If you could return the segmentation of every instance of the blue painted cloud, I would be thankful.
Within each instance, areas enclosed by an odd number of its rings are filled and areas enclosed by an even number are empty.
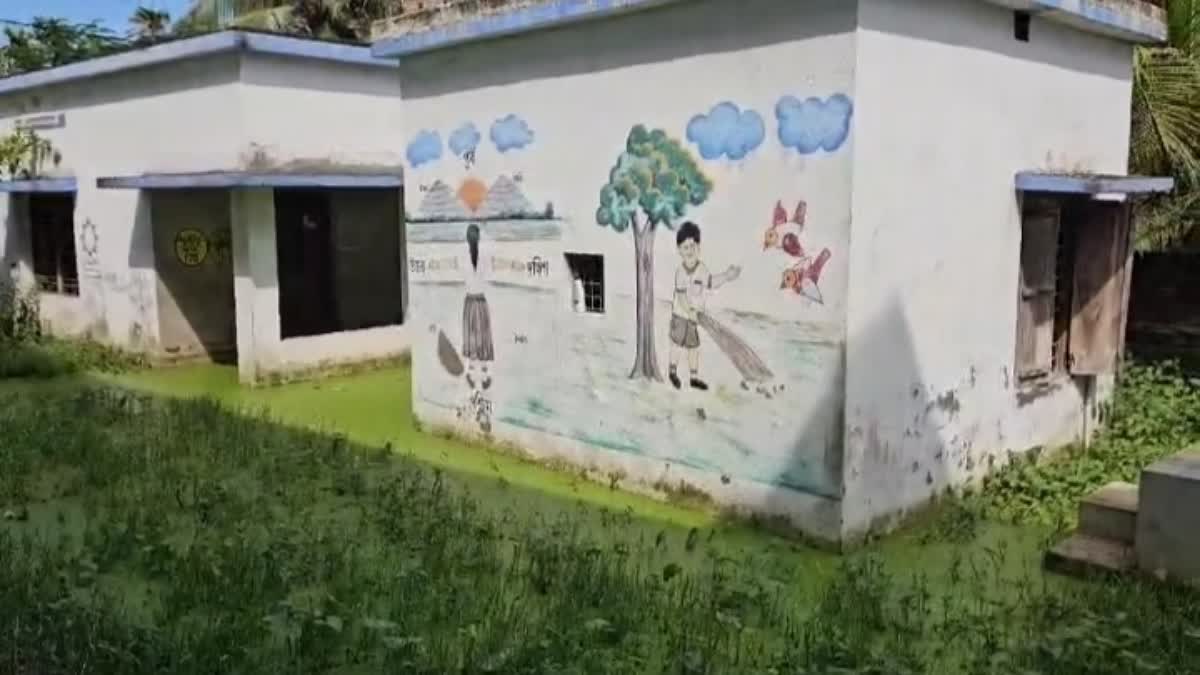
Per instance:
[[[443,151],[441,136],[435,131],[423,130],[410,142],[407,148],[406,155],[409,162],[413,167],[418,167],[424,164],[435,161],[441,158]]]
[[[525,120],[511,114],[496,121],[492,126],[490,132],[490,138],[500,152],[504,153],[515,149],[519,150],[531,144],[534,139],[534,133]]]
[[[734,160],[741,160],[761,145],[765,137],[765,125],[760,114],[752,110],[743,111],[734,103],[724,102],[717,105],[706,115],[698,115],[692,118],[687,128],[687,139],[698,146],[702,157],[710,161],[724,157]]]
[[[832,152],[838,149],[848,137],[853,110],[853,101],[843,94],[836,94],[826,99],[811,97],[802,101],[790,95],[777,102],[776,113],[779,123],[779,139],[785,147],[792,148],[802,154],[812,154],[821,150]]]
[[[481,136],[474,124],[468,122],[453,131],[449,138],[448,143],[449,147],[454,154],[459,157],[463,157],[475,150],[480,142]]]

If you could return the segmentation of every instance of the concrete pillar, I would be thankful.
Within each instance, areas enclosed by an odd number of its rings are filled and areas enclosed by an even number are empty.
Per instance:
[[[257,381],[261,373],[278,368],[281,337],[273,189],[233,189],[230,201],[234,267],[234,281],[239,378],[241,382],[251,384]]]

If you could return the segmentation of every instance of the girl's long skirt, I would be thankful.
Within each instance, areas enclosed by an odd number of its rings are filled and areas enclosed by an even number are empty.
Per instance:
[[[494,350],[489,308],[485,296],[481,294],[469,294],[465,297],[463,316],[463,355],[466,359],[475,361],[490,362],[494,360]]]

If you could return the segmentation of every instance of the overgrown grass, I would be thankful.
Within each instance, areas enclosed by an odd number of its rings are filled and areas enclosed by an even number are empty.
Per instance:
[[[146,366],[143,357],[114,348],[89,339],[65,340],[49,336],[43,333],[36,293],[19,293],[10,286],[0,283],[0,379],[25,378],[47,378],[84,372],[101,372],[116,373]]]
[[[729,555],[703,545],[711,532],[645,529],[630,513],[566,511],[551,516],[505,508],[495,499],[482,501],[468,483],[389,451],[230,413],[215,402],[159,399],[106,388],[36,387],[0,394],[0,526],[0,673],[367,673],[1081,673],[1192,672],[1200,659],[1200,602],[1193,594],[1124,582],[1057,590],[1035,576],[1016,584],[1004,574],[1006,550],[955,558],[936,582],[924,574],[902,575],[871,553],[848,558],[810,595],[793,572],[761,557]]]
[[[1070,448],[1043,462],[1035,453],[1014,463],[986,480],[983,491],[968,499],[964,508],[976,508],[983,517],[1021,524],[1036,524],[1066,527],[1074,523],[1080,499],[1111,481],[1137,482],[1141,470],[1155,461],[1200,442],[1200,387],[1174,363],[1132,364],[1123,371],[1113,399],[1105,412],[1105,426],[1090,446]]]

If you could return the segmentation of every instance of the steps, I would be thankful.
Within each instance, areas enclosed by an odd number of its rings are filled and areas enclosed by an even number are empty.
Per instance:
[[[1135,540],[1139,505],[1139,487],[1129,483],[1115,482],[1107,485],[1084,499],[1081,503],[1079,514],[1079,529],[1080,533],[1099,538],[1109,539],[1132,546]]]
[[[1117,573],[1124,573],[1136,568],[1137,558],[1133,546],[1118,541],[1076,533],[1051,549],[1045,554],[1044,563],[1045,568],[1054,572],[1077,576],[1100,572]]]
[[[1192,449],[1164,459],[1143,470],[1138,487],[1125,483],[1111,483],[1081,501],[1078,531],[1046,553],[1044,563],[1048,569],[1070,574],[1080,574],[1088,571],[1117,572],[1138,571],[1160,579],[1200,585],[1200,450]]]
[[[1084,499],[1080,504],[1079,527],[1076,533],[1047,552],[1044,561],[1046,569],[1067,574],[1083,574],[1089,572],[1102,572],[1123,573],[1134,569],[1138,563],[1134,546],[1137,530],[1139,487],[1129,483],[1113,482]]]

